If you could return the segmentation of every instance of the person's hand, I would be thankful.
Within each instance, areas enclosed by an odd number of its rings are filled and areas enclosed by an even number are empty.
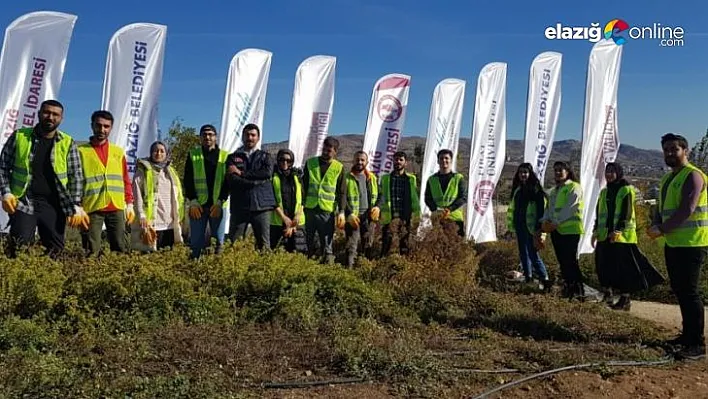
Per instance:
[[[444,219],[448,219],[450,215],[451,211],[450,212],[449,208],[444,208],[442,211],[442,218]]]
[[[547,220],[543,222],[542,227],[542,231],[545,233],[550,233],[556,230],[557,229],[557,225],[548,220]]]
[[[221,200],[217,200],[217,202],[213,204],[210,208],[210,212],[209,216],[214,219],[220,217],[222,212],[222,208],[223,204]]]
[[[156,242],[157,238],[157,234],[153,227],[152,226],[148,226],[147,228],[142,231],[141,236],[143,243],[149,246],[153,246]]]
[[[9,193],[3,196],[2,201],[2,206],[3,210],[10,215],[14,214],[17,206],[18,200],[13,194]]]
[[[346,221],[345,218],[343,211],[342,213],[339,213],[336,218],[336,227],[341,230],[342,229],[344,229]]]
[[[141,229],[144,230],[148,228],[149,224],[149,223],[145,217],[141,217],[139,222],[140,224]]]
[[[197,200],[194,200],[190,202],[189,212],[190,219],[197,220],[201,219],[202,215],[202,207]]]
[[[613,243],[617,241],[621,236],[621,232],[619,231],[613,231],[609,236],[609,242]]]
[[[378,222],[380,217],[380,208],[376,206],[371,209],[370,214],[371,220],[375,222]]]
[[[347,221],[352,228],[356,230],[357,229],[358,229],[360,224],[360,220],[358,216],[351,213],[347,219]]]
[[[651,227],[647,229],[647,234],[651,239],[655,239],[661,236],[662,236],[662,232],[659,230],[658,226],[651,226]]]
[[[292,219],[291,226],[293,227],[297,227],[300,223],[301,217],[302,217],[300,213],[296,213]]]
[[[284,216],[283,219],[283,224],[288,228],[293,226],[293,220],[290,218],[286,216]]]
[[[125,216],[127,224],[132,224],[135,218],[135,215],[134,208],[133,204],[127,204],[125,211]]]
[[[71,227],[86,231],[89,229],[90,221],[90,217],[81,206],[76,205],[74,209],[74,215],[67,218],[67,224]]]
[[[237,175],[238,176],[242,175],[243,172],[237,167],[234,165],[230,165],[228,169],[228,173]]]

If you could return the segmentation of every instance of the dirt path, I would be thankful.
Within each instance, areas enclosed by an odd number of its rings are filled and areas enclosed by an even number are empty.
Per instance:
[[[678,333],[680,330],[682,322],[681,315],[678,305],[664,304],[652,302],[636,301],[632,301],[630,313],[638,317],[653,321],[659,325],[668,328],[673,332]],[[705,328],[706,334],[708,336],[708,328]],[[706,319],[708,319],[708,310],[706,313]]]

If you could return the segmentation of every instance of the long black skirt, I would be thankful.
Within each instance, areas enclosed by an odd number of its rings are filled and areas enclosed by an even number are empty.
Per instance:
[[[596,271],[602,287],[611,288],[622,293],[632,293],[644,290],[663,283],[665,279],[640,250],[636,244],[612,243],[606,241],[597,243],[595,254]]]

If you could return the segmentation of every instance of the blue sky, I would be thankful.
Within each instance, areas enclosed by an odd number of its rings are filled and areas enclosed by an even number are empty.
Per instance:
[[[404,136],[426,134],[431,99],[435,85],[444,78],[459,78],[467,81],[461,137],[470,137],[478,72],[487,63],[497,61],[508,63],[507,92],[507,138],[523,139],[529,67],[534,57],[542,51],[558,51],[564,54],[562,79],[563,99],[556,139],[581,139],[587,61],[592,42],[549,40],[544,37],[545,27],[561,22],[565,25],[587,26],[592,22],[604,23],[618,17],[633,26],[657,23],[682,27],[686,33],[684,47],[661,48],[655,40],[629,41],[623,51],[618,106],[620,142],[644,148],[657,148],[660,135],[671,130],[685,135],[693,144],[708,128],[708,28],[704,27],[708,3],[695,1],[690,3],[630,1],[608,3],[556,1],[500,1],[496,2],[438,1],[385,3],[369,0],[221,2],[206,0],[184,3],[123,0],[119,2],[57,1],[8,2],[1,7],[0,24],[3,28],[24,13],[43,9],[78,14],[59,98],[67,106],[63,128],[81,140],[89,137],[89,114],[100,106],[108,40],[118,28],[133,22],[165,23],[168,30],[160,109],[160,126],[164,131],[176,116],[192,127],[210,123],[220,126],[228,64],[235,53],[244,48],[261,48],[273,52],[263,131],[264,142],[287,140],[295,72],[300,62],[312,55],[321,54],[337,56],[335,99],[330,134],[361,133],[365,128],[372,86],[381,75],[399,72],[413,76]]]

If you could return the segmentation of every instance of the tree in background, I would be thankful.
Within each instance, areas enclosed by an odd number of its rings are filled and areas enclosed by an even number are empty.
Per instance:
[[[708,128],[706,132],[700,141],[699,141],[694,145],[689,154],[689,161],[704,171],[708,170]]]
[[[185,126],[180,118],[175,118],[170,126],[166,140],[165,140],[171,151],[172,165],[180,176],[183,178],[184,168],[189,151],[191,148],[200,144],[200,140],[196,130],[194,127]]]

